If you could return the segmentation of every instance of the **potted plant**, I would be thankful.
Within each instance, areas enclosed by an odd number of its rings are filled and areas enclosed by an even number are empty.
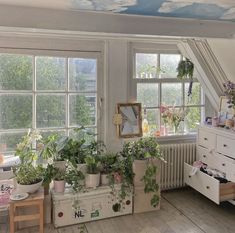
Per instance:
[[[65,176],[66,172],[65,171],[55,167],[54,170],[54,174],[53,178],[54,188],[55,192],[59,193],[63,193],[65,190]]]
[[[100,162],[98,161],[98,157],[93,156],[89,155],[85,158],[85,160],[87,167],[87,172],[85,180],[86,188],[94,188],[99,186],[100,182]]]
[[[189,79],[189,81],[188,96],[190,96],[192,95],[193,79],[194,65],[190,59],[186,58],[185,59],[180,61],[178,65],[177,70],[178,73],[177,78],[182,79],[180,80]]]
[[[145,193],[152,193],[151,204],[153,207],[157,207],[159,203],[160,197],[158,180],[159,180],[158,174],[159,164],[159,159],[162,159],[161,152],[159,145],[154,137],[145,137],[136,141],[127,143],[125,144],[121,153],[123,156],[128,157],[132,159],[132,170],[134,174],[134,180],[133,182],[135,186],[144,186]]]
[[[100,157],[101,169],[101,185],[108,185],[109,183],[109,177],[113,170],[112,169],[114,165],[117,161],[117,156],[116,154],[108,153]]]
[[[41,165],[36,166],[32,166],[34,165],[27,163],[29,164],[21,164],[16,168],[14,172],[16,176],[16,183],[17,181],[16,188],[17,192],[22,193],[33,193],[37,191],[42,185],[43,179],[44,170]]]

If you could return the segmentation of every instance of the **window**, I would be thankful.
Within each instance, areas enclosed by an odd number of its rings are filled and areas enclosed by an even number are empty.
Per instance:
[[[197,124],[201,122],[202,117],[204,110],[204,98],[200,84],[195,78],[193,85],[192,97],[188,97],[188,92],[189,84],[188,79],[184,81],[177,79],[177,66],[182,57],[178,52],[169,52],[159,51],[155,53],[143,51],[135,51],[134,56],[134,75],[131,86],[134,87],[135,91],[134,95],[137,101],[142,103],[143,114],[143,118],[147,118],[150,133],[154,134],[160,131],[163,136],[162,128],[165,128],[164,122],[159,108],[162,106],[174,107],[176,111],[180,109],[185,112],[185,116],[184,121],[180,123],[179,130],[180,134],[185,134],[192,133],[196,131]],[[169,126],[167,127],[168,135],[174,135],[175,133],[173,127]]]
[[[43,55],[39,52],[40,55],[34,54],[25,55],[21,54],[1,53],[0,56],[0,152],[5,154],[12,153],[15,149],[16,145],[29,128],[38,129],[44,135],[57,132],[61,134],[70,135],[73,131],[72,129],[82,125],[90,128],[93,132],[97,132],[97,126],[98,122],[97,115],[97,110],[98,86],[98,54],[94,53],[72,53],[72,55],[63,53],[58,53],[51,55]]]

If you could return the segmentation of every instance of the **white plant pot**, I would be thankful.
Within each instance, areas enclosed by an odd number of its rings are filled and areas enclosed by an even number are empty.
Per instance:
[[[56,193],[63,193],[65,190],[65,180],[58,181],[54,180],[53,183],[54,181],[54,189]]]
[[[34,193],[39,190],[42,185],[43,180],[35,184],[27,185],[22,185],[18,183],[17,182],[16,188],[16,192],[19,193]]]
[[[66,169],[66,161],[54,161],[54,166],[62,171],[65,171]]]
[[[99,186],[100,182],[100,173],[96,174],[86,174],[85,182],[86,188],[95,188]]]
[[[109,183],[109,179],[108,178],[109,174],[101,174],[101,185],[108,185]]]

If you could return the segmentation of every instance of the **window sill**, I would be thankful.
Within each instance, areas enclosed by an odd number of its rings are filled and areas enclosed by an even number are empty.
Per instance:
[[[195,142],[196,140],[197,134],[195,133],[190,133],[192,134],[188,134],[174,135],[162,136],[156,137],[157,140],[159,144],[181,143],[185,143],[188,142],[186,143]]]

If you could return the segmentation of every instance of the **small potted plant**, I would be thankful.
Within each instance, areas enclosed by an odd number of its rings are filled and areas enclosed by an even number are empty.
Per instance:
[[[44,168],[43,170],[42,166],[34,166],[31,164],[20,164],[15,170],[14,172],[16,176],[16,183],[17,181],[16,188],[17,192],[22,193],[33,193],[37,191],[42,185],[43,180]]]
[[[55,192],[59,193],[63,193],[65,190],[65,173],[66,175],[65,171],[55,167],[54,170],[54,175],[53,179],[54,187]]]
[[[85,160],[87,167],[87,172],[85,180],[86,188],[95,188],[99,186],[100,182],[100,163],[97,156],[96,157],[94,156],[88,155],[85,159]]]
[[[117,161],[117,156],[116,154],[108,153],[100,157],[101,169],[101,185],[108,185],[109,183],[109,177],[112,171],[112,168]]]

